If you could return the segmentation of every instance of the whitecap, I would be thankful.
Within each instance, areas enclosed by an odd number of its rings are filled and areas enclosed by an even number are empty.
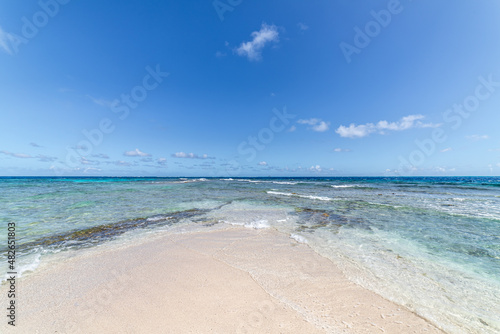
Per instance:
[[[40,253],[36,253],[36,254],[30,256],[21,260],[21,261],[17,266],[17,278],[23,277],[22,276],[22,275],[28,272],[32,272],[39,266],[41,254]],[[11,275],[9,274],[5,274],[5,276],[2,280],[2,282],[6,281]]]
[[[331,185],[331,187],[336,188],[346,188],[357,187],[361,187],[361,186],[353,184],[354,185]]]
[[[150,217],[146,219],[147,221],[154,222],[167,219],[167,217],[161,216],[158,216],[154,217]]]
[[[290,237],[292,239],[293,239],[299,243],[306,244],[308,243],[307,239],[304,237],[300,235],[295,234],[291,234]]]
[[[284,196],[306,198],[316,200],[328,201],[332,201],[336,199],[332,198],[323,196],[305,195],[302,195],[294,193],[289,193],[273,191],[267,191],[268,194],[276,195],[280,195]]]
[[[247,228],[259,229],[263,229],[270,228],[270,225],[269,225],[267,220],[257,220],[259,221],[254,221],[243,225]]]

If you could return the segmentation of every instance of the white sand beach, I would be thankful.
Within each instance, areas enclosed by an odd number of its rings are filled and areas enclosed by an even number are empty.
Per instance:
[[[19,279],[18,290],[16,327],[8,326],[5,321],[1,325],[1,333],[440,333],[441,331],[419,316],[349,281],[331,261],[320,256],[307,246],[271,229],[258,230],[233,227],[228,229],[166,235],[150,239],[145,238],[128,246],[80,250],[72,257],[39,268],[36,272]],[[5,295],[7,286],[1,287],[1,295]]]

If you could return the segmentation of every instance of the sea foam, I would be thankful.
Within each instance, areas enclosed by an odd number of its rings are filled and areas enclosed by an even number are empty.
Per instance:
[[[306,244],[308,243],[307,239],[304,237],[300,235],[295,234],[291,234],[290,237],[292,239],[293,239],[299,243]]]
[[[273,195],[277,195],[293,197],[307,198],[309,199],[325,201],[332,201],[336,199],[324,196],[304,195],[293,193],[289,193],[273,191],[267,191],[267,193]]]

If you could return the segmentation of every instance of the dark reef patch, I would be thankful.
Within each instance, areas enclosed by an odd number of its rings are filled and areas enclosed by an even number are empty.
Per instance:
[[[43,237],[28,243],[18,244],[18,250],[22,253],[29,252],[34,249],[41,247],[47,249],[55,249],[67,247],[88,247],[114,238],[128,231],[136,229],[142,229],[170,225],[172,225],[182,220],[205,214],[208,210],[191,209],[189,210],[181,211],[158,215],[146,218],[138,218],[125,220],[114,223],[106,224],[68,232],[67,233],[51,235]],[[1,254],[6,253],[8,249],[4,248],[0,251]]]

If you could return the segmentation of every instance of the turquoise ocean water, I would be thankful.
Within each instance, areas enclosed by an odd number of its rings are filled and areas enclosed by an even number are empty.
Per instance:
[[[0,178],[0,231],[1,277],[5,277],[6,268],[7,225],[13,221],[16,225],[18,269],[22,275],[28,275],[51,254],[103,244],[110,241],[126,243],[130,235],[158,233],[179,225],[203,227],[240,225],[249,228],[275,228],[299,242],[306,243],[320,254],[333,260],[351,280],[416,312],[449,333],[499,333],[500,326],[500,177],[431,177],[381,178],[253,178],[249,179],[141,178]]]

